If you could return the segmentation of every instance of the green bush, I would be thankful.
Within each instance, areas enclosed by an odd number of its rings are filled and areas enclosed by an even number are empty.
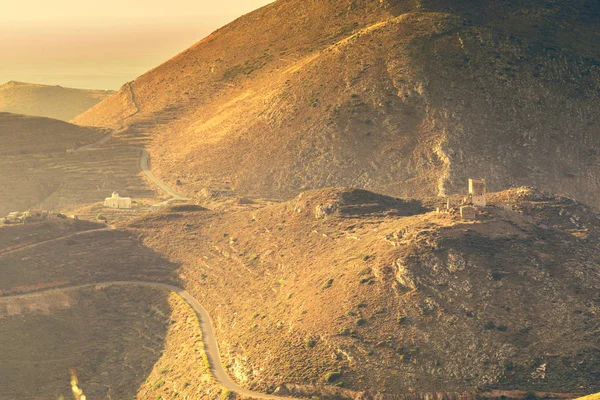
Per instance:
[[[165,381],[161,379],[161,380],[156,381],[153,386],[153,389],[156,390],[162,387],[165,383]]]
[[[353,329],[346,327],[344,328],[343,328],[339,331],[338,335],[343,336],[350,336],[355,334],[356,333]]]

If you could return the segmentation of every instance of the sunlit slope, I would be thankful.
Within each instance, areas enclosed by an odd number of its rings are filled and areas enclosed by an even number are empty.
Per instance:
[[[338,386],[356,392],[397,394],[443,392],[460,393],[478,390],[534,390],[542,392],[579,393],[597,391],[599,362],[597,306],[600,277],[597,256],[600,240],[600,219],[596,212],[571,200],[525,188],[492,194],[490,201],[499,206],[487,208],[475,223],[430,211],[436,201],[420,202],[391,198],[359,190],[329,189],[307,192],[289,202],[265,207],[255,204],[236,206],[225,212],[177,207],[138,219],[128,226],[143,238],[143,243],[182,267],[177,272],[189,291],[205,305],[216,322],[217,337],[230,372],[242,385],[263,390],[285,389],[306,396],[324,398],[323,393]]]
[[[316,2],[286,0],[273,3],[226,26],[196,45],[145,74],[113,96],[76,119],[79,124],[129,126],[124,135],[149,137],[154,172],[172,184],[179,179],[187,196],[205,188],[234,191],[241,194],[289,198],[301,190],[332,185],[351,185],[396,195],[433,195],[455,192],[469,175],[484,176],[492,190],[529,183],[597,205],[598,178],[600,50],[598,10],[585,0],[512,2],[370,1],[347,2],[339,0]]]
[[[61,120],[68,121],[97,104],[104,99],[111,95],[114,91],[76,89],[66,88],[59,86],[52,86],[11,81],[3,85],[0,85],[0,112],[7,112],[35,116],[47,117]]]

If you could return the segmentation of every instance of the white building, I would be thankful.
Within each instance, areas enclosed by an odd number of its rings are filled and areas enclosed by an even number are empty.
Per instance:
[[[113,192],[112,196],[110,198],[106,198],[104,203],[104,207],[116,209],[132,209],[132,199],[127,197],[121,197],[117,192]]]

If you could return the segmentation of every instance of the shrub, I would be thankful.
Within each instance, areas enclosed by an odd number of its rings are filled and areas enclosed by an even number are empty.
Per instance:
[[[329,289],[332,285],[334,280],[332,279],[328,279],[321,285],[321,289],[324,290]]]
[[[338,335],[343,336],[350,336],[355,334],[356,332],[350,328],[346,327],[344,328],[343,328],[339,331]]]
[[[161,380],[156,381],[153,386],[153,389],[156,390],[162,387],[165,383],[165,381],[161,379]]]
[[[306,347],[311,348],[315,346],[316,345],[316,341],[314,339],[310,338],[306,338],[305,341],[305,343]]]
[[[325,376],[325,381],[330,383],[334,382],[339,379],[340,379],[342,375],[341,372],[328,372]]]
[[[496,328],[494,321],[490,320],[485,324],[484,328],[488,330],[492,330]]]
[[[367,324],[367,321],[365,319],[361,318],[360,318],[356,320],[356,325],[359,326],[363,326]]]
[[[538,398],[536,392],[532,390],[528,390],[525,395],[525,400],[536,400]]]

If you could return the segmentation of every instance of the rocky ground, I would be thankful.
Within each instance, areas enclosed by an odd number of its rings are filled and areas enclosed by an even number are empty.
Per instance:
[[[576,202],[525,188],[492,194],[493,204],[474,222],[463,221],[458,216],[431,212],[436,200],[422,202],[389,198],[362,191],[337,189],[308,192],[289,202],[260,208],[247,204],[247,209],[230,212],[177,208],[144,217],[127,227],[142,236],[144,244],[181,266],[178,273],[187,288],[205,304],[217,322],[218,336],[231,373],[240,383],[267,391],[300,384],[306,394],[307,387],[337,386],[355,391],[394,393],[514,389],[554,392],[592,392],[598,389],[599,353],[598,318],[600,276],[597,262],[598,236],[598,213]]]

